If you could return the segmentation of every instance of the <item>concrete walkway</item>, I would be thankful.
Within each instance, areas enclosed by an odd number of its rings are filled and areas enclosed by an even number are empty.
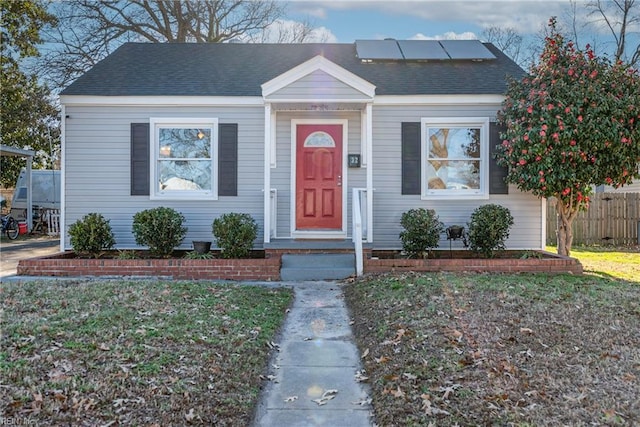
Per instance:
[[[39,237],[32,237],[25,239],[20,239],[12,241],[5,238],[0,243],[0,280],[9,278],[15,276],[17,267],[19,260],[24,259],[55,254],[59,252],[60,242],[59,237],[54,237],[43,236]]]
[[[263,391],[256,413],[254,427],[291,426],[331,426],[368,427],[372,425],[370,414],[371,408],[366,386],[356,381],[356,373],[361,369],[359,353],[354,343],[348,314],[340,285],[335,282],[302,282],[291,284],[295,292],[295,300],[284,324],[278,352],[270,368],[270,381]]]

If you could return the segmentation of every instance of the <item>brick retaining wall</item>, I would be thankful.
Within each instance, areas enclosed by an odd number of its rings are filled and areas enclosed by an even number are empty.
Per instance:
[[[561,256],[547,252],[541,252],[545,256],[541,258],[514,259],[508,258],[483,259],[479,258],[454,258],[424,259],[381,259],[369,258],[364,260],[364,271],[368,273],[393,272],[435,272],[439,271],[462,272],[472,272],[476,271],[483,272],[510,273],[526,272],[545,273],[564,273],[583,274],[583,267],[577,259]]]
[[[245,259],[219,259],[197,260],[180,258],[162,259],[86,259],[74,258],[72,251],[52,256],[28,259],[19,261],[16,274],[31,276],[147,276],[164,277],[182,280],[220,280],[275,281],[280,280],[281,254],[291,251],[275,250],[267,250],[265,258]],[[578,260],[546,252],[542,258],[531,257],[526,259],[500,258],[489,259],[473,258],[399,259],[374,258],[368,250],[364,258],[364,273],[399,272],[434,272],[438,271],[515,273],[521,272],[582,274],[583,269]]]
[[[54,256],[28,259],[19,261],[17,275],[48,276],[157,276],[181,280],[225,280],[275,281],[280,279],[280,270],[281,258],[277,256],[269,258],[253,259],[217,259],[199,260],[175,258],[169,259],[133,259],[129,260],[113,259],[88,259],[72,258],[70,252]]]

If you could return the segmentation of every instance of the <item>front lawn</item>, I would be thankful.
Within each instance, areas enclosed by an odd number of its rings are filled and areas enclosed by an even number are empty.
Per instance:
[[[616,278],[640,283],[640,246],[630,247],[587,246],[586,246],[572,247],[571,256],[578,259],[582,263],[585,273],[598,275],[604,277]],[[546,250],[556,253],[558,248],[549,246]]]
[[[640,425],[640,286],[635,282],[594,276],[515,274],[429,274],[388,275],[358,281],[345,286],[345,295],[353,316],[353,325],[367,380],[371,387],[376,422],[383,426],[475,426]]]
[[[262,374],[266,368],[270,344],[281,324],[293,297],[292,290],[198,282],[105,281],[71,282],[41,281],[21,284],[3,283],[0,294],[2,311],[0,321],[0,390],[2,419],[17,423],[51,425],[203,425],[246,426],[250,420],[258,397]]]

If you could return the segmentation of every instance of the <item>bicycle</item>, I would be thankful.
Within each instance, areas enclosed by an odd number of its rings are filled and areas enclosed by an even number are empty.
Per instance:
[[[7,237],[11,240],[15,240],[19,234],[19,226],[17,222],[14,218],[9,215],[2,215],[1,217],[2,229],[2,233],[6,233]]]

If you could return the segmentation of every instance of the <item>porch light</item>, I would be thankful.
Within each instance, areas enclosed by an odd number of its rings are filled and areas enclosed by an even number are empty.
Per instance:
[[[199,130],[197,135],[198,139],[203,139],[205,135],[202,131],[203,130]]]

